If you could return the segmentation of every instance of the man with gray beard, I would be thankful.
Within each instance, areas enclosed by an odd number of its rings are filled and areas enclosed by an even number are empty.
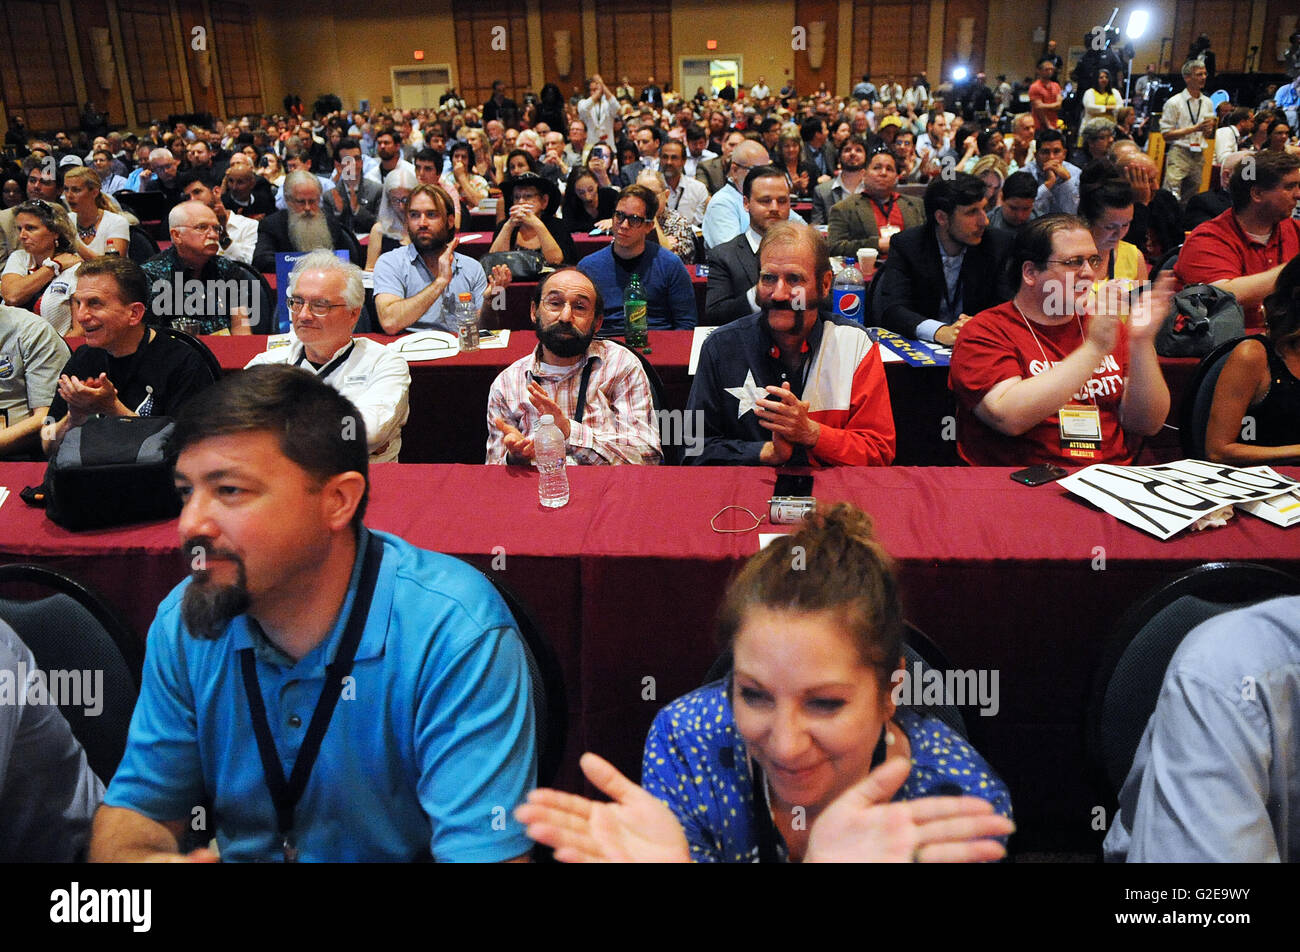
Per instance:
[[[259,223],[257,245],[253,257],[253,266],[262,273],[273,273],[276,267],[275,255],[282,253],[305,252],[322,249],[347,251],[353,263],[359,266],[364,265],[364,258],[355,237],[345,232],[321,205],[322,189],[315,176],[305,171],[294,171],[285,178],[284,186],[287,208],[269,215]]]

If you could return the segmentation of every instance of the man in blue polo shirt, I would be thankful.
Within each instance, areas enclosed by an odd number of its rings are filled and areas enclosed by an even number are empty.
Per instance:
[[[509,268],[503,265],[495,267],[490,280],[477,260],[455,251],[456,241],[452,239],[455,218],[453,202],[440,186],[421,184],[412,189],[407,202],[407,226],[411,239],[410,244],[384,253],[379,258],[373,271],[373,287],[376,312],[384,333],[398,334],[404,331],[439,330],[457,334],[455,307],[459,293],[471,293],[486,327],[487,312],[492,309],[504,310],[505,297],[496,293],[510,281]]]
[[[501,861],[526,858],[530,842],[510,815],[536,781],[535,729],[526,651],[508,608],[484,576],[456,559],[415,548],[395,536],[367,531],[362,523],[368,492],[365,426],[356,408],[329,385],[295,367],[259,366],[229,377],[191,402],[176,424],[176,480],[184,505],[178,526],[193,575],[166,597],[150,630],[144,676],[125,755],[95,820],[90,850],[93,861],[180,859],[180,836],[191,829],[216,838],[221,859],[255,861]],[[216,858],[205,847],[188,855],[197,861]]]

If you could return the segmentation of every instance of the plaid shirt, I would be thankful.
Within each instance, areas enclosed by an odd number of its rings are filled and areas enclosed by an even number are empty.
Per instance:
[[[528,380],[535,380],[572,421],[567,447],[569,455],[579,464],[658,464],[662,458],[656,415],[648,380],[636,356],[618,343],[597,339],[588,347],[587,358],[558,375],[544,371],[540,361],[540,345],[529,355],[518,360],[499,374],[492,386],[487,407],[488,436],[486,463],[523,462],[507,456],[502,433],[493,425],[494,419],[501,418],[530,438],[541,415],[528,398]],[[582,423],[573,422],[583,366],[593,364],[587,389]]]

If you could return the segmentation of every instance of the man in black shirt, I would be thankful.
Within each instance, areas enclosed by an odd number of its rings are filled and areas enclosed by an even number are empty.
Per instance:
[[[72,298],[74,319],[84,328],[86,343],[77,350],[64,368],[42,432],[42,448],[49,456],[72,427],[79,426],[92,416],[173,416],[186,401],[216,381],[201,356],[184,342],[143,324],[150,288],[144,270],[128,259],[106,256],[84,263],[78,271],[78,286]]]

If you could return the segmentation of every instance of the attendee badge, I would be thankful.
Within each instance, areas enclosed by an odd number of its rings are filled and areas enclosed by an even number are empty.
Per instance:
[[[1059,423],[1062,453],[1069,457],[1079,459],[1095,459],[1101,446],[1102,438],[1100,412],[1097,406],[1064,406],[1059,411]]]
[[[900,231],[901,229],[896,226],[887,224],[879,229],[881,238],[889,238]]]

